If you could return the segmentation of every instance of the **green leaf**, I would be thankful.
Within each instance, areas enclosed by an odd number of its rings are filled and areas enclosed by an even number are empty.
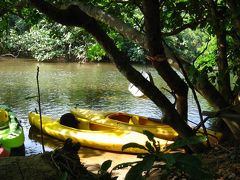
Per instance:
[[[172,154],[163,154],[163,152],[160,156],[161,160],[162,160],[166,163],[166,167],[169,168],[175,165],[176,161],[175,156]]]
[[[161,148],[160,143],[158,140],[157,143],[154,143],[154,146],[156,150],[154,150],[158,153],[161,152]]]
[[[149,171],[152,167],[154,163],[155,159],[155,157],[153,156],[145,156],[144,159],[130,169],[126,175],[125,180],[141,180],[145,179],[142,175],[143,172],[145,171]]]
[[[62,180],[67,180],[68,178],[68,173],[65,171],[63,171],[60,175],[59,179]]]
[[[192,179],[195,179],[202,180],[200,179],[209,180],[213,179],[212,175],[208,172],[202,168],[201,160],[196,156],[184,154],[177,154],[176,158],[176,162],[177,162],[176,166],[188,174]]]
[[[123,151],[128,148],[135,148],[142,149],[147,151],[147,148],[145,146],[135,143],[129,143],[122,146],[122,151]]]
[[[144,129],[143,134],[147,136],[147,137],[150,141],[155,142],[154,138],[154,134],[149,131],[145,130]]]
[[[153,146],[152,146],[150,142],[147,141],[146,144],[145,144],[148,150],[148,152],[153,153],[155,152],[155,150]]]
[[[197,144],[202,143],[206,141],[207,141],[207,137],[205,136],[193,136],[191,137],[177,140],[172,144],[170,145],[165,149],[170,150],[171,150],[184,147],[185,146],[192,144]]]
[[[100,168],[99,173],[101,174],[105,174],[110,167],[111,167],[112,161],[113,160],[106,160],[108,161],[104,161]]]
[[[128,162],[119,164],[115,166],[112,170],[116,170],[125,168],[129,166],[133,166],[132,165],[140,162],[142,161],[136,161],[132,162]]]

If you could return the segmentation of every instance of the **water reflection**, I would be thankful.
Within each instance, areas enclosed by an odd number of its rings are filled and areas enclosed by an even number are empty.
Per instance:
[[[62,114],[68,112],[70,108],[78,104],[79,107],[84,108],[89,108],[98,110],[113,111],[124,111],[130,113],[156,118],[160,117],[161,113],[157,107],[147,98],[135,98],[127,90],[129,82],[117,71],[115,66],[111,64],[83,64],[71,63],[67,64],[63,63],[39,63],[30,60],[10,59],[0,59],[0,74],[1,78],[0,99],[0,104],[6,104],[10,106],[22,123],[26,137],[25,144],[27,155],[38,153],[42,151],[41,144],[35,140],[28,137],[30,127],[27,115],[29,111],[34,111],[34,109],[38,107],[36,98],[30,99],[26,99],[26,97],[37,95],[36,70],[38,64],[40,68],[39,78],[40,82],[42,112],[57,118]],[[190,111],[189,116],[190,120],[198,121],[198,113],[193,99],[190,95],[189,102],[189,107]],[[155,84],[160,88],[165,86],[157,74],[153,69],[139,66],[137,68],[150,71],[153,77]],[[209,109],[208,105],[204,100],[200,100],[203,105],[203,109]],[[166,95],[172,98],[167,92]],[[51,149],[50,144],[48,149]]]

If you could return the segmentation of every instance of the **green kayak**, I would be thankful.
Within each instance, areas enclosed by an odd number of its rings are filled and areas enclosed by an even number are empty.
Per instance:
[[[16,117],[14,113],[6,106],[2,105],[0,105],[0,145],[10,152],[14,149],[21,148],[19,147],[24,146],[24,136],[23,129]]]

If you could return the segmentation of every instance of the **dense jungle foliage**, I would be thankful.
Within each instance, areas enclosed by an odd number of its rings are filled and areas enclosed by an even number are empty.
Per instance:
[[[88,34],[83,30],[79,28],[75,27],[68,27],[55,22],[49,21],[51,20],[45,18],[41,18],[35,23],[30,25],[23,19],[15,15],[9,15],[6,20],[1,23],[6,23],[2,27],[2,31],[0,51],[2,55],[7,55],[15,57],[23,57],[27,58],[32,57],[40,61],[47,61],[62,60],[67,62],[71,62],[75,61],[79,62],[94,61],[109,61],[103,48]],[[116,32],[109,30],[109,35],[118,41],[118,47],[127,53],[131,58],[132,62],[144,63],[144,50],[139,46],[134,44],[129,41],[125,40],[122,36],[117,35]]]
[[[90,35],[83,30],[77,27],[68,27],[52,21],[47,18],[41,17],[34,13],[34,20],[30,19],[26,19],[14,14],[10,14],[0,18],[1,20],[0,55],[7,55],[15,57],[31,57],[35,58],[39,61],[43,61],[62,60],[70,62],[73,61],[80,61],[84,62],[89,61],[103,61],[108,59],[104,50]],[[188,59],[190,61],[193,59],[197,59],[197,57],[209,43],[210,39],[216,39],[215,37],[200,28],[192,29],[189,28],[178,34],[170,36],[166,38],[166,41],[181,55]],[[110,37],[117,41],[117,47],[126,52],[129,56],[132,62],[145,63],[145,50],[138,45],[133,43],[109,28],[105,27],[107,30]],[[135,10],[132,17],[125,16],[124,19],[129,22],[132,26],[140,26],[137,28],[141,29],[142,23],[141,21],[142,15],[140,11]],[[207,48],[205,54],[205,55],[210,56],[212,50],[216,52],[216,49],[211,49]],[[211,58],[203,58],[206,60],[199,60],[202,56],[198,58],[198,63],[208,62]],[[180,47],[174,48],[174,45],[178,42]],[[214,67],[215,64],[207,63],[209,66]]]

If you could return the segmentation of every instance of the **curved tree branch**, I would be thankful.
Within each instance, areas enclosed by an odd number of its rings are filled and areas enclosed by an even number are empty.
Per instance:
[[[199,24],[203,23],[206,19],[202,19],[198,21],[189,22],[191,23],[183,24],[182,26],[175,29],[170,32],[164,32],[163,31],[162,36],[166,37],[164,36],[170,36],[175,35],[181,32],[186,29],[190,28],[191,29],[195,29]]]
[[[84,3],[80,1],[81,2],[72,2],[72,4],[77,6],[89,16],[97,20],[98,21],[103,22],[103,23],[108,25],[119,33],[124,35],[126,38],[131,40],[137,44],[138,44],[146,49],[147,49],[147,45],[145,43],[145,35],[141,33],[135,29],[130,26],[129,24],[125,23],[117,18],[116,18],[113,16],[94,6],[91,6]]]

